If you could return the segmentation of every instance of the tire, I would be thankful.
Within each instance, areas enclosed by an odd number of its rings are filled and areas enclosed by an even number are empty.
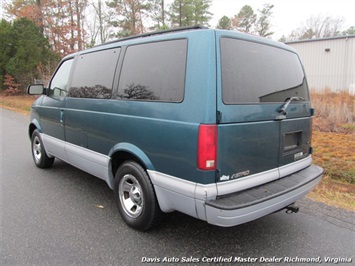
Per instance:
[[[53,165],[55,158],[53,157],[49,157],[46,152],[38,130],[36,128],[32,134],[31,141],[31,145],[32,155],[35,165],[39,168],[49,168]]]
[[[115,177],[114,190],[117,207],[122,218],[127,225],[135,229],[142,231],[148,230],[154,227],[159,223],[162,213],[157,202],[153,186],[146,171],[137,163],[133,161],[125,161],[119,168],[116,173]]]

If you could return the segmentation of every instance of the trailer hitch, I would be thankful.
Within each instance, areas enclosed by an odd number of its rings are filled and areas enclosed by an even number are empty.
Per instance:
[[[286,209],[286,212],[287,214],[296,213],[299,211],[299,206],[298,206],[294,204],[290,204],[292,205],[288,205],[285,209]]]

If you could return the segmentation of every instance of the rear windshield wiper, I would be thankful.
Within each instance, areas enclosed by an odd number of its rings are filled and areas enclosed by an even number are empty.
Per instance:
[[[297,97],[291,97],[286,99],[285,103],[278,109],[278,112],[284,115],[288,114],[287,113],[286,110],[289,105],[292,101],[305,101],[305,98],[296,96]]]

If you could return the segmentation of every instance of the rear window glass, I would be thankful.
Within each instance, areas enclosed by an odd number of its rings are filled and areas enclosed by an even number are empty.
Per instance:
[[[72,81],[69,93],[69,97],[84,98],[97,98],[106,99],[111,98],[112,92],[113,81],[119,54],[120,52],[120,47],[115,49],[112,49],[89,53],[87,54],[79,55],[74,69]]]
[[[267,45],[252,42],[229,38],[221,38],[221,54],[222,76],[222,95],[224,104],[255,103],[282,102],[291,97],[301,97],[308,100],[308,91],[303,70],[298,57],[296,54],[283,49]]]
[[[150,43],[131,46],[128,47],[124,59],[123,66],[119,83],[118,98],[122,99],[152,101],[175,102],[181,102],[184,96],[185,74],[187,43],[187,39],[174,40]]]

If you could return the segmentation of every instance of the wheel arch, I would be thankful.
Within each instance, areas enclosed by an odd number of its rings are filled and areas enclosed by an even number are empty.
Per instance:
[[[141,149],[134,145],[130,143],[119,143],[114,146],[111,150],[109,154],[111,158],[111,164],[110,168],[112,172],[112,178],[114,179],[115,174],[117,170],[125,161],[130,160],[134,161],[141,165],[145,170],[155,170],[155,169],[151,161],[147,155]]]
[[[39,120],[32,120],[30,124],[29,125],[28,131],[29,137],[30,138],[31,138],[33,133],[36,129],[40,132],[42,132],[40,125],[38,121]]]

